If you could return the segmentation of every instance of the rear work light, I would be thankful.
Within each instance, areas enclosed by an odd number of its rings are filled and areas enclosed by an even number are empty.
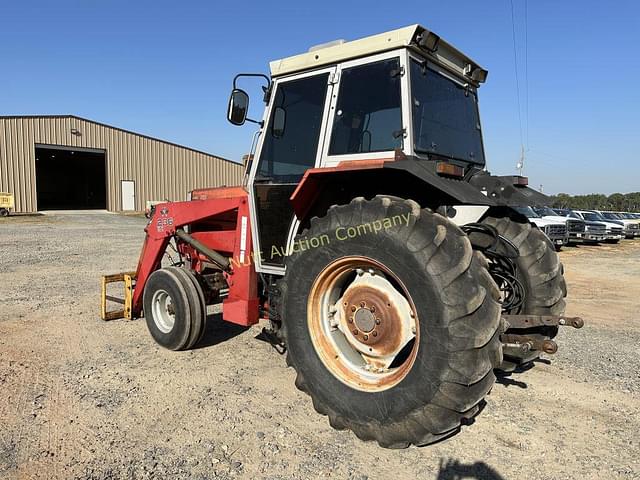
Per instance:
[[[500,176],[500,178],[509,183],[515,186],[527,186],[528,184],[528,177],[524,176],[516,175],[509,175],[505,176]]]
[[[438,162],[436,165],[436,172],[441,175],[443,175],[461,178],[464,176],[464,170],[462,167],[445,162]]]

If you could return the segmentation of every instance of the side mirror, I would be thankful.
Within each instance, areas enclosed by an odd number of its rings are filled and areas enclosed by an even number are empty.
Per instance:
[[[272,130],[272,135],[276,138],[281,138],[284,136],[286,121],[286,112],[284,108],[278,106],[274,108]]]
[[[249,103],[249,97],[247,93],[240,89],[233,89],[230,97],[227,117],[229,122],[239,126],[244,124],[247,118]]]

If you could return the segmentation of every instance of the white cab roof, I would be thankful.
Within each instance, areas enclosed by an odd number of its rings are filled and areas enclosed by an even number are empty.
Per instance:
[[[437,51],[429,52],[418,47],[416,40],[418,36],[432,33],[418,24],[406,27],[348,42],[333,42],[313,48],[308,52],[270,62],[271,76],[276,77],[321,67],[400,48],[410,48],[433,60],[460,75],[464,75],[464,68],[470,65],[471,69],[480,68],[478,64],[443,40],[439,38]]]

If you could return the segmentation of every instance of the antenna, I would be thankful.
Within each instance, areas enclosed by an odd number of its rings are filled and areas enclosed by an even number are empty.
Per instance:
[[[516,166],[517,170],[518,169],[520,177],[521,176],[523,176],[523,172],[525,159],[524,145],[521,145],[521,153],[520,158]]]

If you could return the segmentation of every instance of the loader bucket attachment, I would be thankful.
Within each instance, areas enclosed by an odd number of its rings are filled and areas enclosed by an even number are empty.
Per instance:
[[[101,289],[101,318],[106,321],[122,318],[132,320],[132,302],[133,290],[136,274],[136,272],[124,272],[116,274],[102,276]],[[113,297],[107,294],[107,285],[113,283],[124,282],[124,298]],[[113,302],[122,305],[122,309],[107,311],[107,302]]]

